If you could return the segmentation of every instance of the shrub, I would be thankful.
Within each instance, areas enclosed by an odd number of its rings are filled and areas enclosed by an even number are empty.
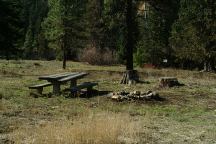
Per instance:
[[[83,62],[87,62],[92,65],[112,65],[117,63],[117,60],[115,54],[113,54],[113,52],[108,49],[98,50],[97,48],[93,47],[89,47],[85,48],[82,52],[81,54],[80,52],[79,60]]]

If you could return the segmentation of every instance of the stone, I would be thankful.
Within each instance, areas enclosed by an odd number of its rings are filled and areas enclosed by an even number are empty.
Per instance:
[[[110,98],[114,100],[119,100],[120,98],[120,96],[118,95],[114,95]]]
[[[132,94],[139,95],[142,93],[140,91],[134,91],[134,93]]]
[[[152,91],[147,91],[147,95],[148,94],[152,93]]]
[[[111,96],[111,99],[118,101],[122,101],[127,100],[127,101],[134,100],[161,100],[161,98],[160,98],[158,93],[153,91],[154,92],[150,91],[146,92],[148,93],[144,93],[139,91],[135,91],[133,92],[129,92],[131,93],[125,92],[123,92],[117,93]]]

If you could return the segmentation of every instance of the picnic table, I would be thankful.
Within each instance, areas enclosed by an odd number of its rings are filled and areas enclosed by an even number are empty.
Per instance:
[[[77,80],[82,78],[87,75],[89,74],[85,72],[75,72],[73,73],[63,73],[51,75],[44,76],[40,76],[39,79],[42,80],[46,80],[53,85],[53,94],[59,94],[61,89],[61,85],[69,81],[70,81],[70,88],[72,88],[77,85]]]

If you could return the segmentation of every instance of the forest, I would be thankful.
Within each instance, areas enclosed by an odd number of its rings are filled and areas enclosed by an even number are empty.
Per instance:
[[[150,64],[157,67],[171,67],[187,69],[193,69],[209,71],[214,71],[216,62],[216,2],[213,0],[160,0],[131,0],[131,10],[129,15],[127,12],[127,7],[128,3],[124,0],[0,0],[0,59],[7,59],[48,60],[64,60],[83,61],[95,65],[102,65],[125,64],[128,57],[127,53],[128,44],[133,47],[132,56],[130,56],[134,65],[142,67],[146,64]]]
[[[216,4],[216,0],[0,0],[0,144],[216,144]]]

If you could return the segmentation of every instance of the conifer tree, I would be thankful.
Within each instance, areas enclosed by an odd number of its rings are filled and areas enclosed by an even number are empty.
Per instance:
[[[20,48],[20,46],[22,42],[22,33],[22,23],[20,15],[21,15],[21,2],[18,0],[0,0],[0,47],[0,56],[4,56],[7,58],[5,59],[9,59],[13,56],[15,57],[19,54]]]
[[[205,71],[210,71],[215,69],[215,63],[216,49],[215,45],[216,41],[215,32],[216,27],[215,22],[215,12],[216,2],[211,0],[205,1],[207,0],[193,0],[189,1],[185,0],[181,0],[181,7],[179,13],[179,18],[173,26],[172,35],[170,42],[173,49],[179,61],[183,64],[196,63],[197,65],[202,64]]]

